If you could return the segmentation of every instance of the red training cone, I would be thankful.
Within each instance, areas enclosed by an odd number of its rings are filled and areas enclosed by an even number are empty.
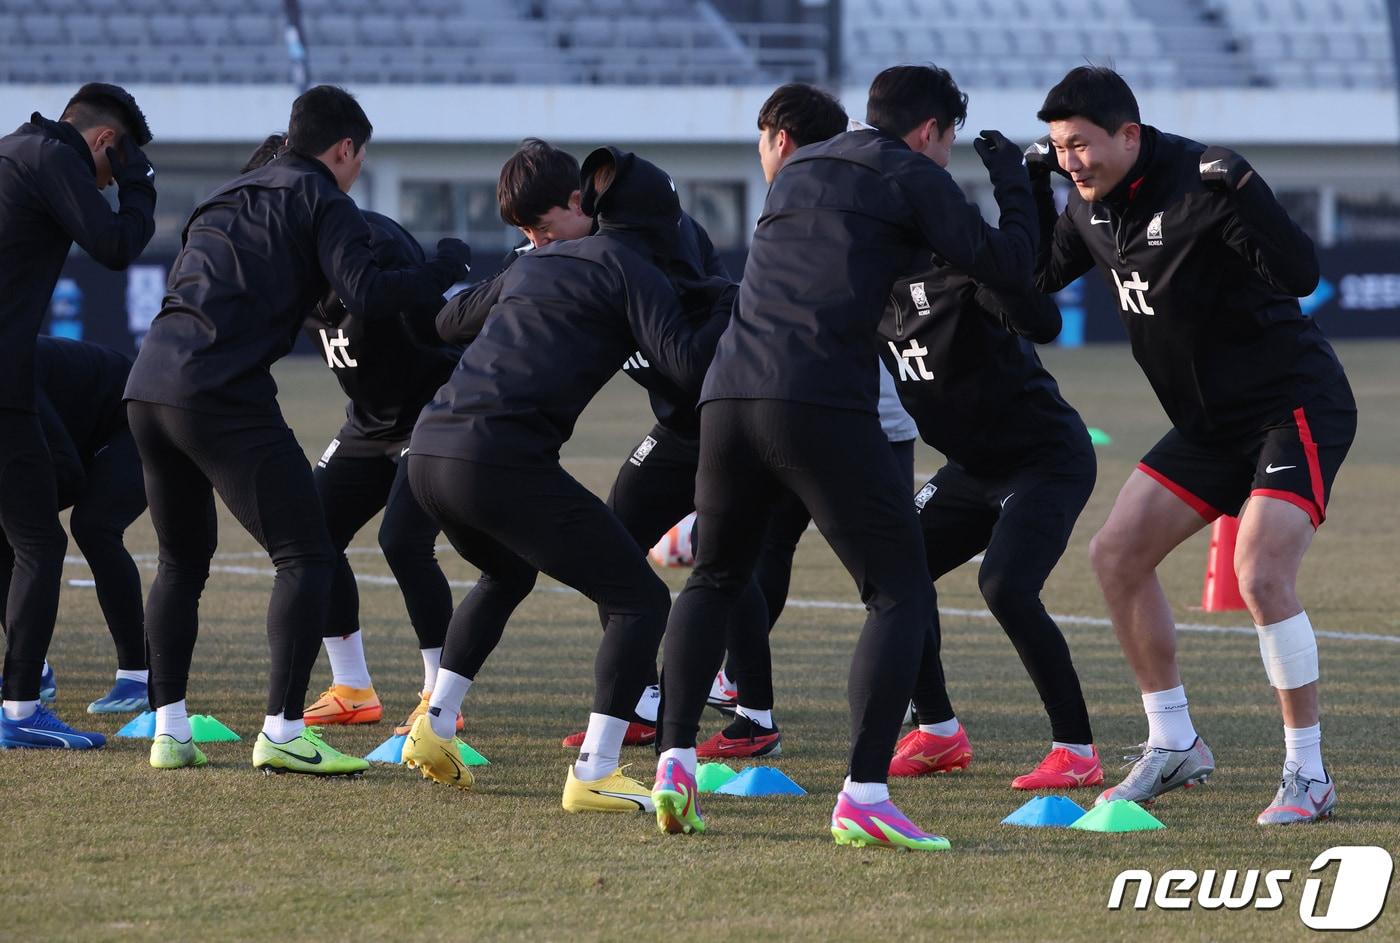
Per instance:
[[[1247,608],[1239,589],[1233,562],[1240,520],[1236,517],[1222,516],[1215,520],[1212,528],[1210,548],[1205,572],[1201,608],[1208,612],[1239,611]]]

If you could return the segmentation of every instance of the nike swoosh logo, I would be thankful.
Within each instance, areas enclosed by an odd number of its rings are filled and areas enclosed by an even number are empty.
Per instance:
[[[286,755],[293,758],[312,765],[317,765],[321,763],[322,758],[318,751],[309,756],[303,755],[287,750],[280,746],[273,744],[273,748]]]
[[[1004,509],[1008,501],[1013,497],[1015,493],[1014,492],[1007,495],[1000,503],[1001,508]]]
[[[1267,465],[1265,470],[1266,474],[1272,474],[1284,470],[1296,468],[1296,465],[1277,466]]]
[[[1326,803],[1330,798],[1336,786],[1332,786],[1320,799],[1312,800],[1314,807],[1314,811],[1321,810]]]
[[[1038,142],[1033,142],[1031,146],[1038,154],[1043,155],[1048,154],[1050,149],[1048,145],[1042,144]]]
[[[1183,759],[1171,773],[1165,774],[1161,777],[1161,783],[1165,784],[1177,775],[1184,766],[1187,760]]]
[[[156,175],[153,167],[147,169],[146,175],[148,178],[152,178]]]
[[[1107,224],[1111,224],[1111,219],[1106,218],[1102,219],[1091,216],[1091,225]]]
[[[1199,173],[1216,172],[1225,172],[1226,168],[1225,163],[1221,160],[1215,160],[1211,162],[1199,164]]]

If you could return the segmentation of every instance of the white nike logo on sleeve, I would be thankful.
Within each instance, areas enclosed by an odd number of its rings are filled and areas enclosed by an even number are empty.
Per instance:
[[[1271,464],[1267,464],[1265,471],[1266,474],[1272,474],[1284,470],[1296,468],[1296,465],[1279,466],[1275,466]]]
[[[1106,224],[1111,223],[1111,219],[1107,218],[1102,219],[1095,217],[1091,216],[1091,225]]]

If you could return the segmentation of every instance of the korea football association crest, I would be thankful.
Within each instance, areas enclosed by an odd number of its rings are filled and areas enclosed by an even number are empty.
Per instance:
[[[930,307],[924,282],[912,282],[909,287],[912,300],[920,317],[929,313]]]
[[[1163,212],[1157,212],[1152,218],[1149,223],[1146,232],[1146,238],[1149,246],[1157,247],[1163,245]]]
[[[914,503],[917,511],[921,512],[932,498],[938,489],[936,485],[930,481],[923,486],[915,496]]]
[[[636,448],[628,461],[635,466],[640,466],[651,453],[658,444],[657,440],[648,435],[642,441]]]

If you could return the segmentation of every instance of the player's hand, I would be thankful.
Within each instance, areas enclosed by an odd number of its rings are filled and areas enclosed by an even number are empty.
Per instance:
[[[444,238],[437,243],[437,260],[461,275],[453,280],[459,280],[469,272],[472,255],[470,247],[461,240],[454,238]]]
[[[108,147],[105,152],[114,179],[120,187],[136,184],[154,187],[155,171],[147,157],[130,135],[123,135],[119,145],[119,150]]]
[[[1026,161],[1020,148],[996,130],[982,130],[974,143],[974,147],[993,181],[1025,172]]]
[[[1253,168],[1241,155],[1231,149],[1220,146],[1209,146],[1199,159],[1199,171],[1201,180],[1209,188],[1233,192],[1247,184],[1254,174]]]
[[[1065,176],[1065,172],[1058,162],[1058,156],[1049,136],[1047,135],[1030,144],[1023,153],[1029,174],[1033,182],[1048,178],[1050,174],[1055,173]]]

